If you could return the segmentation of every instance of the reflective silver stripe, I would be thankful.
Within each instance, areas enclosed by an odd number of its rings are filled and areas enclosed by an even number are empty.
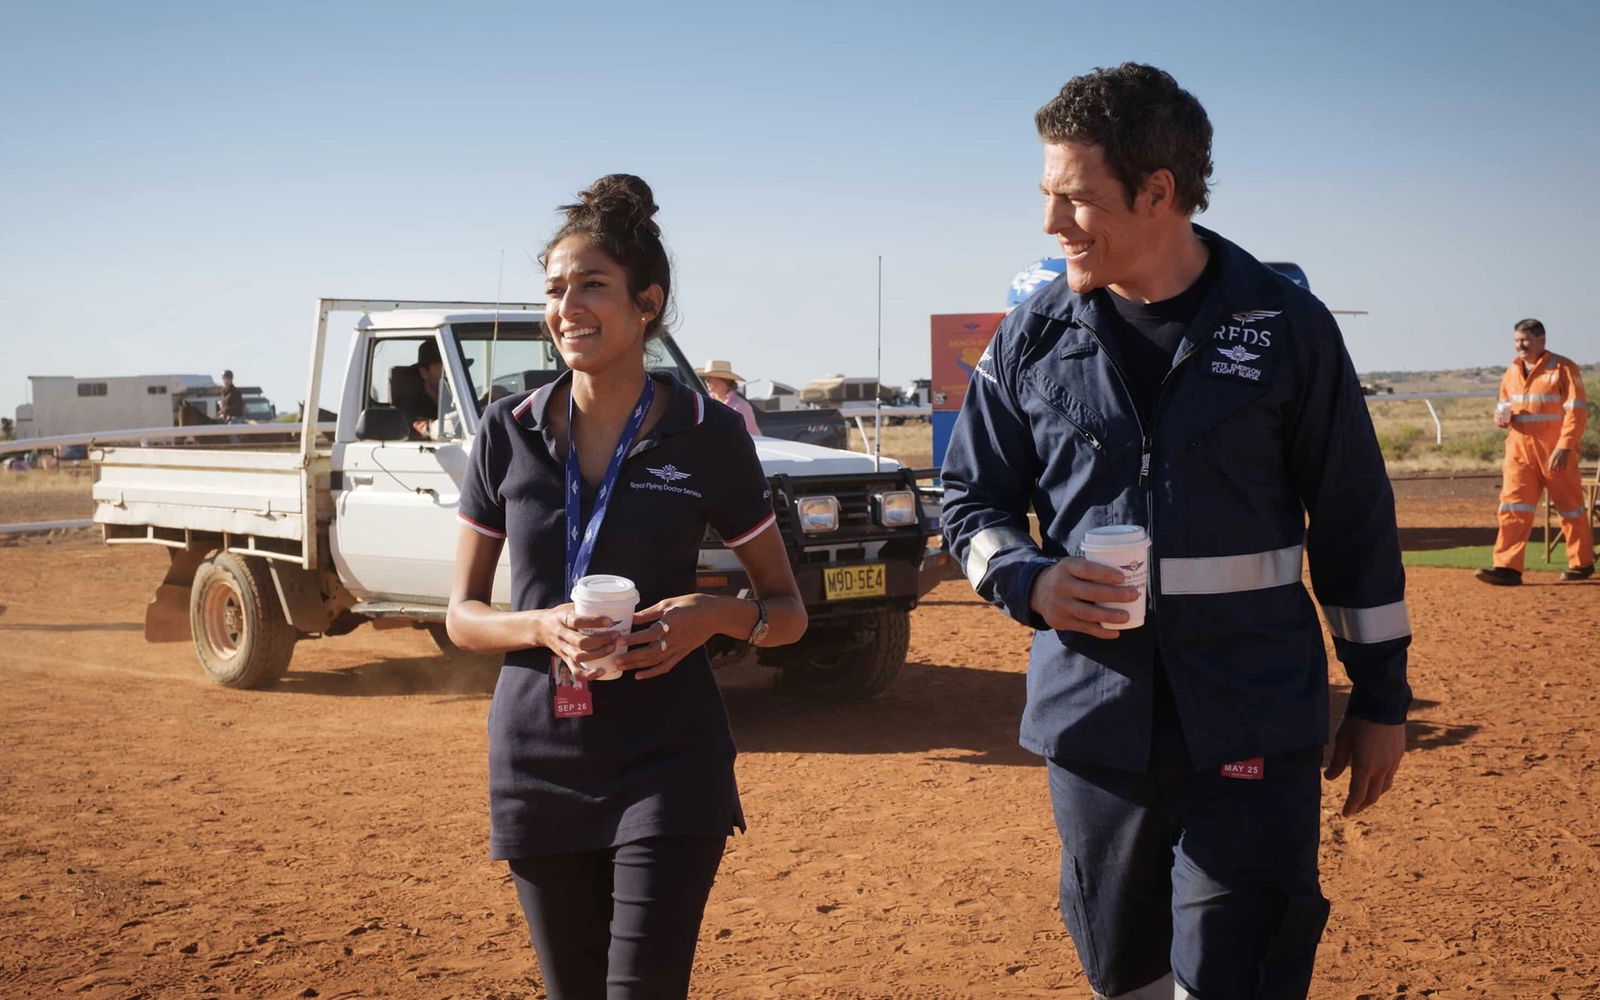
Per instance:
[[[1501,503],[1498,508],[1498,512],[1535,512],[1537,508],[1536,504],[1516,503]]]
[[[1563,420],[1562,414],[1514,414],[1511,419],[1515,423],[1552,422]]]
[[[1559,517],[1567,519],[1580,518],[1585,514],[1587,507],[1581,506],[1573,511],[1556,511]]]
[[[1001,550],[1022,546],[1033,546],[1032,538],[1025,532],[1013,527],[1002,526],[982,529],[974,535],[968,545],[968,551],[964,561],[964,572],[972,586],[976,588],[985,576],[990,559]]]
[[[1563,408],[1569,411],[1576,409],[1585,409],[1589,408],[1589,404],[1584,401],[1571,401],[1564,403]]]
[[[1522,394],[1512,394],[1508,396],[1509,401],[1516,403],[1557,402],[1562,401],[1562,396],[1558,394],[1534,393],[1526,393]]]
[[[1297,583],[1301,577],[1302,546],[1298,544],[1281,549],[1241,555],[1193,558],[1161,558],[1160,563],[1160,592],[1165,595],[1184,594],[1218,594],[1260,590]]]
[[[1335,637],[1358,643],[1377,643],[1411,635],[1411,630],[1404,600],[1373,608],[1352,608],[1324,605],[1323,610],[1331,632]]]

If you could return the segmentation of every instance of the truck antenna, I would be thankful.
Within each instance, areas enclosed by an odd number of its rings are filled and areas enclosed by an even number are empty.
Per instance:
[[[873,449],[874,471],[880,471],[881,462],[882,390],[882,254],[877,259],[877,368],[874,391],[875,400],[874,419],[874,438]]]
[[[494,371],[494,351],[497,344],[499,313],[502,300],[505,250],[503,248],[500,252],[496,299],[491,339],[487,353],[486,366],[484,377],[485,383],[483,393],[485,399],[492,401],[492,391]]]
[[[538,259],[528,249],[524,248],[524,254],[528,259],[532,268],[536,275],[542,274],[543,268]],[[548,342],[542,346],[546,352],[551,355],[560,356],[555,350],[553,342]],[[548,324],[541,322],[540,326],[546,331],[548,331]]]

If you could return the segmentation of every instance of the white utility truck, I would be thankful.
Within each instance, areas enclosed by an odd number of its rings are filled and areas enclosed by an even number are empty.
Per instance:
[[[168,547],[170,566],[145,614],[147,641],[192,641],[203,668],[217,682],[237,688],[270,685],[287,669],[296,641],[346,633],[366,622],[426,628],[445,655],[459,655],[443,628],[458,531],[455,510],[482,408],[501,396],[530,391],[557,378],[564,367],[542,324],[542,304],[319,299],[305,398],[319,400],[329,312],[358,311],[331,447],[314,433],[315,407],[302,418],[298,450],[107,448],[96,452],[95,516],[109,544],[150,543]],[[895,461],[760,436],[756,447],[772,486],[778,521],[812,621],[807,636],[796,645],[756,651],[760,662],[780,669],[780,685],[798,694],[843,699],[871,697],[886,688],[905,661],[911,607],[949,571],[941,545],[939,491]],[[698,582],[705,592],[737,594],[749,585],[734,554],[710,531],[701,549]],[[413,427],[419,346],[432,340],[445,367],[426,437]],[[662,337],[648,345],[647,367],[704,389],[672,339]],[[728,640],[712,647],[714,658],[745,657],[750,647]],[[492,600],[509,602],[509,573],[503,556]]]

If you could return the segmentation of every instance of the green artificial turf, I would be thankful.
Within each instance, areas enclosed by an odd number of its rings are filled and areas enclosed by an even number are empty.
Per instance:
[[[1473,569],[1485,568],[1493,565],[1492,546],[1485,545],[1429,550],[1406,551],[1402,553],[1403,565],[1414,566]],[[1564,549],[1558,547],[1552,562],[1544,563],[1541,541],[1530,540],[1526,550],[1526,570],[1534,572],[1562,570],[1566,568]]]

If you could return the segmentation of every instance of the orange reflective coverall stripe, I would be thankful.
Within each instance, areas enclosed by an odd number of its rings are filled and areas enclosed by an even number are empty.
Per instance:
[[[1520,362],[1513,361],[1502,378],[1498,399],[1510,404],[1512,414],[1503,467],[1503,484],[1498,514],[1499,528],[1493,559],[1494,566],[1523,571],[1525,550],[1542,492],[1546,490],[1559,516],[1565,540],[1568,566],[1575,569],[1594,563],[1592,530],[1581,484],[1580,442],[1588,416],[1587,401],[1578,368],[1572,361],[1547,351],[1524,377]],[[1549,472],[1550,452],[1563,448],[1571,453],[1566,466],[1558,472]]]

